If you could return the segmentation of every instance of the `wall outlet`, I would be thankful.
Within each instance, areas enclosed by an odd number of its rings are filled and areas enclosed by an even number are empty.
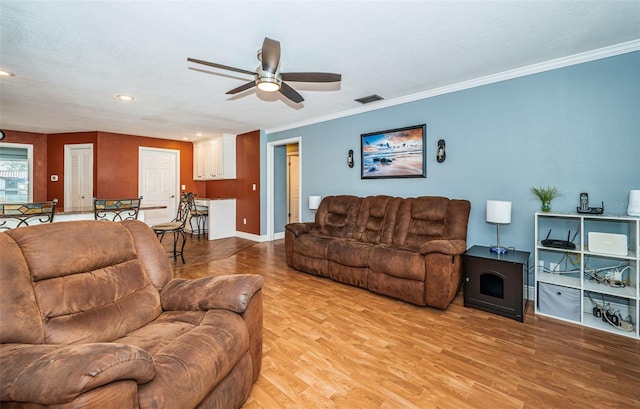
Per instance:
[[[184,185],[181,185],[181,190],[184,190],[182,191],[186,190],[186,185],[182,184]]]
[[[552,273],[556,273],[560,271],[560,267],[559,263],[555,263],[551,262],[549,264],[549,268]]]
[[[243,218],[243,224],[246,225],[247,223],[247,219],[245,218]]]

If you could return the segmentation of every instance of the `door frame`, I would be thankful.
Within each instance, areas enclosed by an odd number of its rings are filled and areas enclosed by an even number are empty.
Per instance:
[[[275,152],[275,147],[296,143],[298,144],[299,164],[300,198],[303,198],[302,191],[303,186],[302,171],[303,165],[302,137],[295,137],[293,138],[274,141],[267,143],[267,178],[266,182],[267,186],[267,239],[271,241],[275,240],[274,224],[275,214],[275,200],[274,183],[275,165],[274,160]],[[300,208],[300,216],[302,220],[301,205],[302,201],[301,199],[299,204]]]
[[[92,201],[95,190],[94,181],[95,177],[94,160],[94,143],[85,143],[83,144],[64,144],[64,171],[63,169],[64,176],[64,209],[67,210],[71,209],[71,204],[70,200],[71,192],[71,150],[75,148],[86,149],[88,148],[91,152],[90,156],[90,165],[91,173],[90,177],[91,183],[91,189]]]
[[[175,179],[176,183],[175,188],[175,200],[176,210],[180,199],[180,181],[180,150],[173,149],[159,148],[143,146],[139,146],[138,165],[138,196],[140,197],[142,194],[141,188],[144,175],[144,170],[142,166],[143,162],[142,158],[145,151],[146,152],[160,152],[169,154],[173,154],[176,158],[176,168]]]
[[[299,177],[300,163],[299,164],[300,158],[299,151],[290,153],[288,152],[286,153],[287,165],[287,178],[286,182],[287,186],[286,190],[287,194],[287,222],[291,223],[291,207],[290,205],[292,196],[291,193],[291,181],[292,177],[291,168],[291,158],[296,156],[298,163],[298,175]],[[299,222],[301,219],[301,192],[300,181],[298,178],[298,211],[297,216]]]

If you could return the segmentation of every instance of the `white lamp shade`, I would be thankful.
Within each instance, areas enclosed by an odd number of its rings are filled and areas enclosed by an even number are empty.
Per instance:
[[[322,197],[320,196],[309,196],[309,209],[314,210],[318,209]]]
[[[629,201],[628,205],[627,214],[630,216],[640,216],[640,190],[630,190],[629,197]]]
[[[511,212],[512,202],[508,201],[502,201],[488,200],[486,203],[486,221],[490,223],[494,223],[507,224],[511,223]]]

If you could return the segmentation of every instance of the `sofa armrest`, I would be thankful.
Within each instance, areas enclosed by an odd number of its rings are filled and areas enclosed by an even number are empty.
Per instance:
[[[431,253],[440,253],[448,255],[458,255],[463,254],[466,250],[466,240],[431,240],[421,245],[420,249],[420,253],[424,255]]]
[[[253,295],[262,288],[264,281],[262,276],[254,274],[237,274],[214,277],[206,277],[194,280],[174,278],[163,288],[160,295],[163,311],[200,311],[212,309],[226,309],[238,313],[244,313]]]
[[[50,405],[68,403],[83,393],[118,380],[133,380],[139,383],[146,383],[155,377],[155,367],[151,356],[143,349],[133,346],[115,343],[92,343],[78,345],[6,344],[0,345],[0,401],[14,401]]]
[[[285,226],[285,230],[289,231],[296,237],[302,234],[317,233],[321,232],[321,227],[318,223],[312,222],[306,222],[302,223],[290,223]]]

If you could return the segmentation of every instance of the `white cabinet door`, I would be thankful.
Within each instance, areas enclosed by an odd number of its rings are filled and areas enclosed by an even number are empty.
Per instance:
[[[236,179],[236,163],[235,156],[236,152],[235,143],[236,135],[223,134],[222,136],[207,140],[194,143],[194,180]]]
[[[202,142],[196,142],[193,146],[194,175],[194,180],[206,180],[205,167],[205,151],[206,145]]]

